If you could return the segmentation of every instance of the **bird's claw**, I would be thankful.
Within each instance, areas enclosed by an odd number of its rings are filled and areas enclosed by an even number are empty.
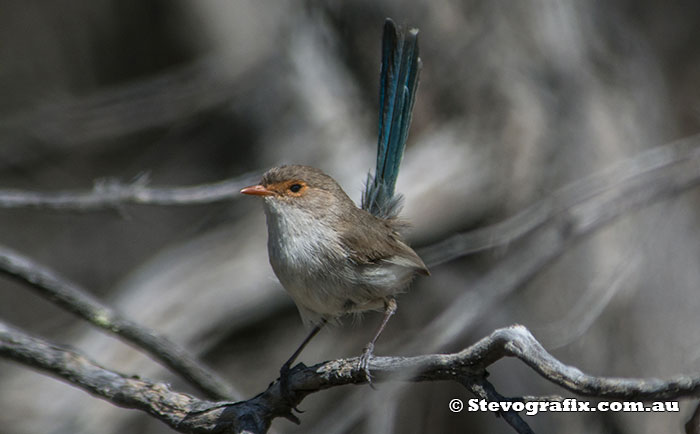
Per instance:
[[[289,388],[289,382],[290,364],[285,362],[280,369],[280,391],[282,396],[288,404],[293,405],[293,399],[292,394]],[[294,405],[293,410],[300,412]]]
[[[373,355],[374,345],[370,342],[363,350],[363,352],[359,359],[359,369],[364,372],[365,378],[368,384],[372,389],[376,389],[373,384],[371,374],[369,368],[369,362]]]
[[[283,398],[292,409],[293,410],[298,413],[305,413],[296,406],[294,404],[296,397],[289,387],[289,377],[291,370],[290,364],[285,362],[280,369],[280,377],[279,381],[280,387],[280,391]],[[305,368],[305,366],[303,363],[298,364]]]
[[[283,417],[296,424],[296,425],[300,425],[301,424],[301,420],[295,415],[290,411],[288,413],[282,414],[282,418]]]

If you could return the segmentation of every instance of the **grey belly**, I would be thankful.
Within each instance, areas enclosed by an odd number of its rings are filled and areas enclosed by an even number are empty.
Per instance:
[[[311,312],[326,317],[335,317],[348,313],[379,309],[383,308],[385,299],[391,296],[403,291],[410,281],[413,274],[412,270],[398,266],[388,264],[380,266],[364,266],[338,267],[333,274],[325,270],[307,270],[301,273],[279,273],[278,277],[287,291],[298,305]]]

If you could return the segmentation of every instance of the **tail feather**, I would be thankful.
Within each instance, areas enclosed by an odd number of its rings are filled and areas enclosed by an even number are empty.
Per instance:
[[[401,209],[402,197],[394,192],[400,164],[402,159],[411,119],[421,65],[418,47],[418,29],[411,29],[405,34],[399,31],[392,19],[387,19],[385,23],[382,47],[382,60],[380,82],[380,107],[377,164],[374,176],[369,175],[362,200],[362,208],[375,215],[384,218],[396,217]]]

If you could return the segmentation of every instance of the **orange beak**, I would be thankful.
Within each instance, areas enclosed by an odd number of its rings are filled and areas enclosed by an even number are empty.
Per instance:
[[[249,195],[262,196],[269,196],[275,194],[266,188],[262,185],[255,185],[249,186],[244,188],[240,190],[240,193]]]

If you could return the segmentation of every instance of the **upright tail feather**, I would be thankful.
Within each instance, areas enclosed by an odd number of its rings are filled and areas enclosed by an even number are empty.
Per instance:
[[[411,29],[405,34],[397,29],[396,24],[387,17],[384,27],[379,97],[380,98],[379,134],[376,173],[369,175],[362,199],[362,208],[379,217],[386,218],[396,217],[400,210],[403,196],[394,193],[395,187],[409,129],[421,65],[418,47],[418,29]]]

